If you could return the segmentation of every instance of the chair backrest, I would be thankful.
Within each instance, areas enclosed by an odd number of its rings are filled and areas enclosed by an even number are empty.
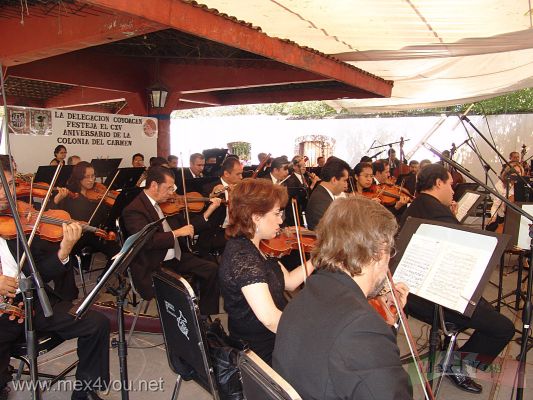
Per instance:
[[[214,399],[218,400],[219,396],[209,355],[205,333],[200,324],[200,316],[197,298],[189,284],[184,278],[169,270],[157,271],[153,276],[154,290],[164,337],[169,365],[173,371],[186,380],[193,379],[213,395]]]
[[[238,365],[240,372],[244,395],[247,400],[301,400],[301,398],[294,388],[256,354],[250,350],[246,350],[240,354]]]

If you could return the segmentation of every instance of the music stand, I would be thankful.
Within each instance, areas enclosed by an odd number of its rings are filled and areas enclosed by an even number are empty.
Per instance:
[[[85,298],[81,304],[73,314],[77,320],[82,318],[96,300],[97,296],[107,287],[110,292],[116,296],[117,307],[118,341],[117,340],[121,381],[121,396],[122,400],[129,400],[129,395],[128,391],[129,385],[127,367],[127,343],[125,334],[124,311],[124,307],[126,304],[126,297],[129,289],[124,276],[124,271],[129,265],[144,245],[153,235],[158,225],[163,219],[147,224],[143,229],[127,238],[119,253],[115,256],[112,264],[104,274],[91,292]],[[118,281],[118,287],[110,287],[110,279],[114,275]]]
[[[524,181],[519,180],[514,184],[514,189],[515,201],[520,202],[533,202],[533,190],[528,187]],[[530,184],[528,185],[533,185],[533,177],[522,177]]]
[[[475,215],[475,211],[484,199],[485,195],[478,192],[468,190],[458,199],[458,209],[456,217],[459,222],[463,223],[468,216]]]
[[[112,176],[114,171],[118,168],[123,158],[114,158],[106,159],[98,158],[96,159],[92,159],[90,163],[93,167],[95,171],[95,177],[100,178]]]
[[[115,200],[115,201],[109,212],[104,226],[110,229],[114,229],[116,219],[121,216],[122,212],[137,196],[143,189],[139,187],[133,187],[126,189],[122,190]]]
[[[258,356],[252,350],[247,350],[239,354],[238,366],[241,374],[244,395],[247,400],[301,400],[300,396],[292,386]]]
[[[57,166],[39,166],[34,178],[34,182],[42,182],[50,184],[54,176]],[[71,175],[74,166],[70,165],[63,165],[56,181],[56,186],[61,187],[65,187],[67,182]]]
[[[437,347],[439,340],[439,309],[449,303],[442,304],[441,298],[435,298],[435,292],[431,298],[417,291],[418,288],[435,288],[435,290],[446,290],[447,296],[441,296],[455,299],[456,305],[449,308],[468,317],[471,317],[482,295],[483,289],[489,281],[491,273],[501,257],[509,240],[509,236],[473,229],[457,224],[452,224],[409,217],[403,227],[396,242],[397,256],[392,259],[390,267],[395,274],[393,279],[401,281],[405,280],[413,295],[419,295],[424,298],[435,303],[435,308],[430,335],[429,362],[428,374],[433,378]],[[475,249],[485,246],[485,253],[490,253],[490,257],[483,256],[487,264],[470,266],[470,271],[477,269],[477,273],[471,277],[454,270],[452,280],[457,282],[466,281],[458,294],[456,289],[444,283],[432,284],[434,280],[424,281],[430,277],[442,276],[444,263],[433,265],[439,258],[438,254],[439,250],[430,241],[418,243],[418,245],[431,250],[431,260],[425,260],[429,254],[415,258],[414,262],[408,269],[404,263],[402,269],[408,273],[398,274],[398,269],[406,255],[415,234],[428,229],[433,234],[432,239],[439,244],[444,245],[448,242],[453,243],[446,250],[452,251],[459,246],[470,246]],[[415,279],[416,283],[410,282],[409,275]],[[458,264],[459,255],[452,261]],[[433,267],[438,268],[434,271],[430,272]],[[424,284],[419,284],[421,277]],[[461,243],[455,243],[461,239]],[[446,371],[446,365],[442,371]]]
[[[119,172],[113,183],[113,184],[110,190],[121,190],[135,187],[138,181],[145,170],[145,167],[128,167],[124,168],[119,168],[118,170]],[[104,183],[105,186],[109,186],[113,178],[114,174],[109,174],[107,178]],[[116,168],[112,170],[113,173],[116,169]]]
[[[479,185],[476,183],[461,183],[463,184],[458,184],[454,189],[454,193],[453,200],[458,201],[467,191],[474,192],[478,189]]]
[[[185,279],[172,271],[164,269],[157,272],[153,275],[153,282],[156,300],[163,332],[169,366],[178,375],[174,389],[172,399],[177,399],[182,380],[194,380],[212,395],[214,400],[220,399],[211,362],[205,333],[200,324],[200,315],[197,298],[193,290]]]

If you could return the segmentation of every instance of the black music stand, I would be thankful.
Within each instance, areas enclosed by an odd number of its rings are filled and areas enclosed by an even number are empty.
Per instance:
[[[115,229],[115,222],[117,218],[121,216],[122,212],[139,194],[143,189],[139,187],[133,187],[126,189],[122,190],[115,200],[115,201],[109,212],[104,225],[107,228],[113,230]]]
[[[100,178],[112,176],[114,171],[118,168],[123,158],[114,158],[106,159],[98,158],[96,159],[92,159],[90,163],[93,167],[95,171],[95,177]]]
[[[514,189],[515,201],[520,202],[533,202],[533,191],[526,185],[524,181],[519,180],[515,184]],[[528,185],[533,185],[533,177],[523,177],[530,184]]]
[[[165,342],[168,362],[173,372],[178,375],[174,389],[172,399],[177,399],[182,380],[193,380],[211,394],[214,400],[220,400],[213,368],[210,357],[205,333],[200,324],[200,315],[197,298],[193,290],[185,279],[174,272],[169,270],[160,270],[153,275],[154,290]]]
[[[485,194],[469,190],[464,192],[460,198],[459,197],[458,204],[459,208],[457,218],[462,224],[468,216],[476,215],[476,210],[480,204],[485,200]],[[469,205],[468,209],[463,211],[465,212],[460,215],[458,214],[462,206],[462,201],[468,201],[472,196],[476,199]]]
[[[124,307],[127,302],[126,297],[130,288],[127,284],[124,274],[125,270],[145,244],[153,235],[161,221],[160,219],[147,225],[140,231],[130,236],[126,240],[119,253],[115,256],[112,264],[107,270],[93,289],[85,298],[81,304],[73,314],[77,319],[82,318],[96,300],[98,295],[106,289],[116,296],[117,308],[118,338],[116,343],[118,351],[121,381],[121,396],[122,400],[129,400],[129,395],[128,391],[129,385],[127,367],[127,343],[125,334],[124,311]],[[118,285],[114,287],[111,286],[110,280],[112,276],[117,277]]]
[[[146,169],[143,167],[129,167],[125,168],[119,168],[117,177],[116,177],[110,190],[121,190],[135,187],[141,176]],[[105,186],[109,186],[114,177],[114,173],[107,175],[107,178],[104,183]],[[116,168],[112,170],[113,173],[116,169]]]
[[[497,241],[496,245],[492,252],[491,256],[471,296],[467,299],[461,296],[462,299],[467,300],[467,305],[463,311],[453,310],[469,317],[471,317],[482,295],[484,288],[489,281],[492,271],[500,259],[510,238],[508,235],[500,235],[493,232],[476,230],[461,225],[445,223],[409,217],[400,232],[396,242],[397,254],[391,261],[390,268],[394,273],[402,260],[405,252],[414,234],[424,225],[430,225],[478,234],[478,235],[495,237]],[[428,372],[431,381],[435,375],[435,365],[437,348],[439,341],[439,324],[441,311],[443,306],[432,299],[427,300],[435,302],[435,307],[430,334],[430,342]],[[443,371],[446,371],[448,365],[444,365]],[[416,294],[414,286],[412,294]]]
[[[34,178],[34,182],[42,182],[50,184],[56,172],[57,166],[39,166]],[[74,166],[70,165],[63,165],[56,182],[56,186],[61,187],[65,187],[67,182],[71,175]]]
[[[454,194],[453,199],[457,202],[467,191],[476,192],[479,186],[477,183],[463,183],[457,185],[454,190]]]

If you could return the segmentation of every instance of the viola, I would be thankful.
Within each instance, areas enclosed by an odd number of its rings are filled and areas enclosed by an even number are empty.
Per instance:
[[[12,298],[7,299],[7,301],[4,297],[0,303],[0,315],[8,315],[11,321],[17,320],[17,323],[23,323],[25,318],[24,307],[24,302],[19,302],[16,306],[12,304]]]
[[[100,201],[104,197],[103,202],[111,208],[114,204],[116,199],[120,193],[120,192],[113,190],[107,191],[107,187],[104,184],[96,182],[93,187],[93,188],[86,191],[85,196],[88,200],[93,201]]]
[[[370,198],[379,198],[382,204],[387,206],[391,206],[395,204],[401,198],[401,194],[402,195],[408,196],[411,200],[415,198],[410,194],[408,190],[399,186],[390,184],[381,184],[379,185],[372,185],[370,191],[362,192],[363,196]]]
[[[116,236],[114,232],[108,232],[90,225],[82,221],[78,221],[72,220],[69,213],[63,210],[48,210],[43,213],[41,220],[37,228],[37,234],[44,240],[52,242],[58,242],[62,240],[63,236],[62,224],[76,222],[80,224],[84,232],[91,232],[105,240],[116,241]],[[25,233],[30,233],[33,229],[39,212],[30,205],[19,200],[17,203],[17,210]],[[0,212],[0,236],[7,240],[17,238],[17,232],[12,211],[5,206]]]
[[[279,232],[281,233],[278,236],[272,239],[265,239],[260,241],[260,250],[266,255],[270,257],[280,258],[289,254],[294,250],[298,250],[298,242],[295,227],[289,227]],[[300,228],[299,232],[300,232],[302,244],[304,248],[305,253],[310,253],[314,248],[316,241],[316,234],[312,231]]]
[[[174,214],[179,212],[185,208],[185,203],[186,201],[190,212],[198,213],[202,211],[206,203],[210,202],[211,198],[203,197],[200,193],[196,192],[188,192],[185,196],[174,193],[166,202],[159,205],[161,209],[165,215],[169,215]]]
[[[48,183],[42,182],[33,183],[33,184],[26,182],[18,181],[16,185],[16,195],[19,197],[26,197],[31,196],[39,198],[44,198],[48,191],[50,186]],[[68,191],[68,197],[75,199],[79,197],[79,194],[74,192]],[[56,187],[51,190],[56,191],[59,189]]]
[[[396,307],[389,294],[391,292],[387,293],[381,294],[373,298],[369,298],[368,302],[383,319],[388,325],[393,326],[397,324],[399,316],[398,311]]]

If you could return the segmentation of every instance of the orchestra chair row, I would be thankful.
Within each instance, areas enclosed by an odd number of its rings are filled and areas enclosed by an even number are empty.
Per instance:
[[[206,333],[201,321],[197,297],[187,280],[172,271],[164,270],[153,275],[153,279],[156,301],[161,321],[168,362],[171,369],[177,376],[171,399],[176,400],[183,380],[193,380],[206,390],[214,400],[220,400],[220,391],[218,387],[206,337]],[[302,400],[296,391],[277,373],[250,350],[240,352],[238,364],[245,400]]]

